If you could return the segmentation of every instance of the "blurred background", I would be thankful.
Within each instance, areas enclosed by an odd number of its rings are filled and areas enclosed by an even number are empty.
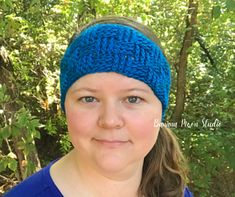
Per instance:
[[[85,24],[95,18],[107,15],[129,16],[151,27],[159,38],[171,65],[172,75],[172,82],[170,100],[170,106],[167,112],[166,121],[179,138],[180,144],[188,160],[190,171],[188,185],[195,197],[235,197],[235,124],[235,69],[234,65],[235,39],[235,0],[140,0],[136,1],[126,0],[0,0],[0,195],[28,176],[46,165],[51,161],[65,154],[72,148],[68,139],[64,115],[60,110],[59,73],[59,63],[71,36]]]

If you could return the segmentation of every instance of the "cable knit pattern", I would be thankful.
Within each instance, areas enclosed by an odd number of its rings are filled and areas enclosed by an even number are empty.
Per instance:
[[[84,30],[80,34],[68,47],[61,61],[60,85],[61,89],[61,105],[63,110],[65,111],[64,104],[67,91],[74,82],[85,75],[100,72],[115,72],[141,81],[147,84],[151,88],[162,104],[163,119],[164,119],[164,115],[168,105],[170,86],[170,68],[168,63],[160,48],[153,41],[137,30],[128,26],[117,24],[96,24]]]

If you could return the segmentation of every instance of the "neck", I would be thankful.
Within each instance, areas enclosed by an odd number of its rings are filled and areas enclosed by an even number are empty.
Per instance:
[[[93,165],[89,165],[89,162],[82,160],[78,155],[74,149],[65,157],[61,159],[58,163],[62,172],[65,174],[60,177],[63,177],[63,180],[66,179],[66,173],[68,180],[65,181],[71,186],[71,189],[77,191],[71,193],[78,193],[78,196],[85,196],[106,197],[110,196],[115,197],[123,196],[134,197],[138,197],[138,188],[140,184],[142,173],[142,164],[136,164],[136,166],[126,167],[128,168],[118,172],[108,172],[104,170],[99,169]]]

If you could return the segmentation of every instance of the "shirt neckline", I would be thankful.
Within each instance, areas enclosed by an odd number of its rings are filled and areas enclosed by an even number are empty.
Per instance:
[[[53,194],[57,197],[63,197],[63,196],[61,192],[54,182],[51,176],[50,171],[51,167],[55,162],[59,160],[60,159],[57,159],[48,164],[44,171],[43,175],[45,178],[46,181],[47,179],[46,185],[49,186],[49,187]]]

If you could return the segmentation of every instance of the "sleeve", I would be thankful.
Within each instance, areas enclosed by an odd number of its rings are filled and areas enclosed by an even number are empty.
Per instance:
[[[19,184],[3,195],[3,197],[63,197],[59,190],[55,185],[50,175],[50,169],[51,165],[57,160],[55,160],[45,167],[39,171],[29,177]]]
[[[39,196],[40,193],[44,193],[43,197],[48,197],[50,196],[46,195],[48,188],[45,182],[43,174],[46,168],[44,168],[29,177],[14,187],[3,195],[3,197],[34,197]]]
[[[42,182],[41,184],[42,178],[42,174],[40,170],[39,172],[32,175],[14,187],[2,196],[5,197],[35,197],[39,190],[40,191],[42,188]]]

